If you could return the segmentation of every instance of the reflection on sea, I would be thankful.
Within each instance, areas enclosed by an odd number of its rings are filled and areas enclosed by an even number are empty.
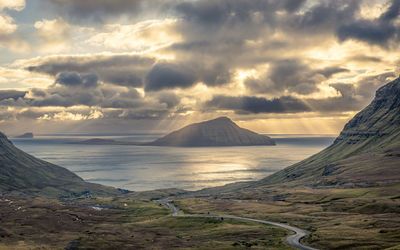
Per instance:
[[[93,138],[88,136],[79,136],[54,135],[50,136],[40,136],[32,140],[13,140],[14,144],[23,150],[40,158],[69,169],[88,181],[121,188],[137,191],[164,188],[178,188],[190,190],[195,190],[207,187],[223,185],[232,182],[258,180],[301,160],[317,152],[332,143],[333,138],[324,136],[290,136],[280,135],[276,138],[277,146],[225,147],[199,148],[156,147],[112,145],[83,145],[67,144],[67,142]],[[114,139],[135,141],[152,139],[158,135],[131,135],[127,136],[106,136]]]

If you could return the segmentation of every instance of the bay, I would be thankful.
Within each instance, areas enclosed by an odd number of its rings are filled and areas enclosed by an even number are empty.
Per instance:
[[[318,135],[271,135],[277,142],[276,146],[219,147],[184,148],[170,147],[135,146],[119,145],[89,145],[67,144],[70,142],[96,138],[110,139],[128,141],[150,141],[160,136],[160,134],[132,134],[126,135],[122,134],[104,135],[54,134],[56,135],[39,135],[32,139],[12,139],[13,143],[22,150],[39,158],[69,169],[87,181],[135,191],[140,191],[167,188],[179,188],[189,190],[196,190],[204,188],[223,185],[234,182],[259,180],[271,174],[306,158],[318,152],[333,142],[334,136]]]

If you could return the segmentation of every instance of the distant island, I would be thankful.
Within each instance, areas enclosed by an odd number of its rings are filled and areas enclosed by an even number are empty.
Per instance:
[[[191,124],[183,128],[168,134],[167,135],[152,142],[125,142],[114,140],[97,138],[78,142],[72,142],[75,144],[100,145],[131,145],[154,146],[194,147],[226,146],[244,146],[267,145],[271,146],[275,145],[275,141],[266,135],[262,135],[240,127],[227,117],[220,117],[215,119],[203,122]]]
[[[34,136],[32,132],[28,132],[21,135],[17,136],[15,136],[15,138],[24,139],[22,138],[26,139],[30,139],[35,137]]]
[[[74,142],[69,142],[69,144],[77,144],[94,145],[137,145],[140,143],[131,142],[127,142],[119,141],[111,139],[104,139],[98,138],[95,138],[86,140],[82,141]]]

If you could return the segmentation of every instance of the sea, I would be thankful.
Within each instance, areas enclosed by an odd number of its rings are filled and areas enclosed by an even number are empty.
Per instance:
[[[294,135],[280,134],[268,135],[276,140],[277,146],[206,147],[192,147],[188,148],[147,146],[119,145],[82,145],[69,143],[96,138],[138,142],[151,141],[163,135],[161,134],[57,134],[41,134],[32,139],[11,139],[15,146],[32,155],[68,169],[87,181],[134,191],[141,191],[168,188],[178,188],[188,190],[198,190],[204,188],[219,186],[234,182],[259,180],[280,170],[304,159],[318,152],[331,144],[334,140],[335,135]]]

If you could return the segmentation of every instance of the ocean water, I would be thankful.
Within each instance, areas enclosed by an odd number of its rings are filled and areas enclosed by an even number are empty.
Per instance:
[[[312,135],[278,135],[270,136],[278,142],[276,146],[224,147],[190,148],[114,145],[86,145],[68,144],[68,142],[85,140],[92,138],[100,138],[130,141],[148,141],[158,138],[161,134],[95,135],[59,135],[40,135],[32,139],[11,139],[16,146],[28,153],[42,159],[66,168],[70,170],[89,182],[97,183],[135,191],[139,191],[166,188],[179,188],[189,190],[196,190],[208,187],[218,186],[233,182],[258,180],[263,178],[318,152],[333,142],[334,136]]]

